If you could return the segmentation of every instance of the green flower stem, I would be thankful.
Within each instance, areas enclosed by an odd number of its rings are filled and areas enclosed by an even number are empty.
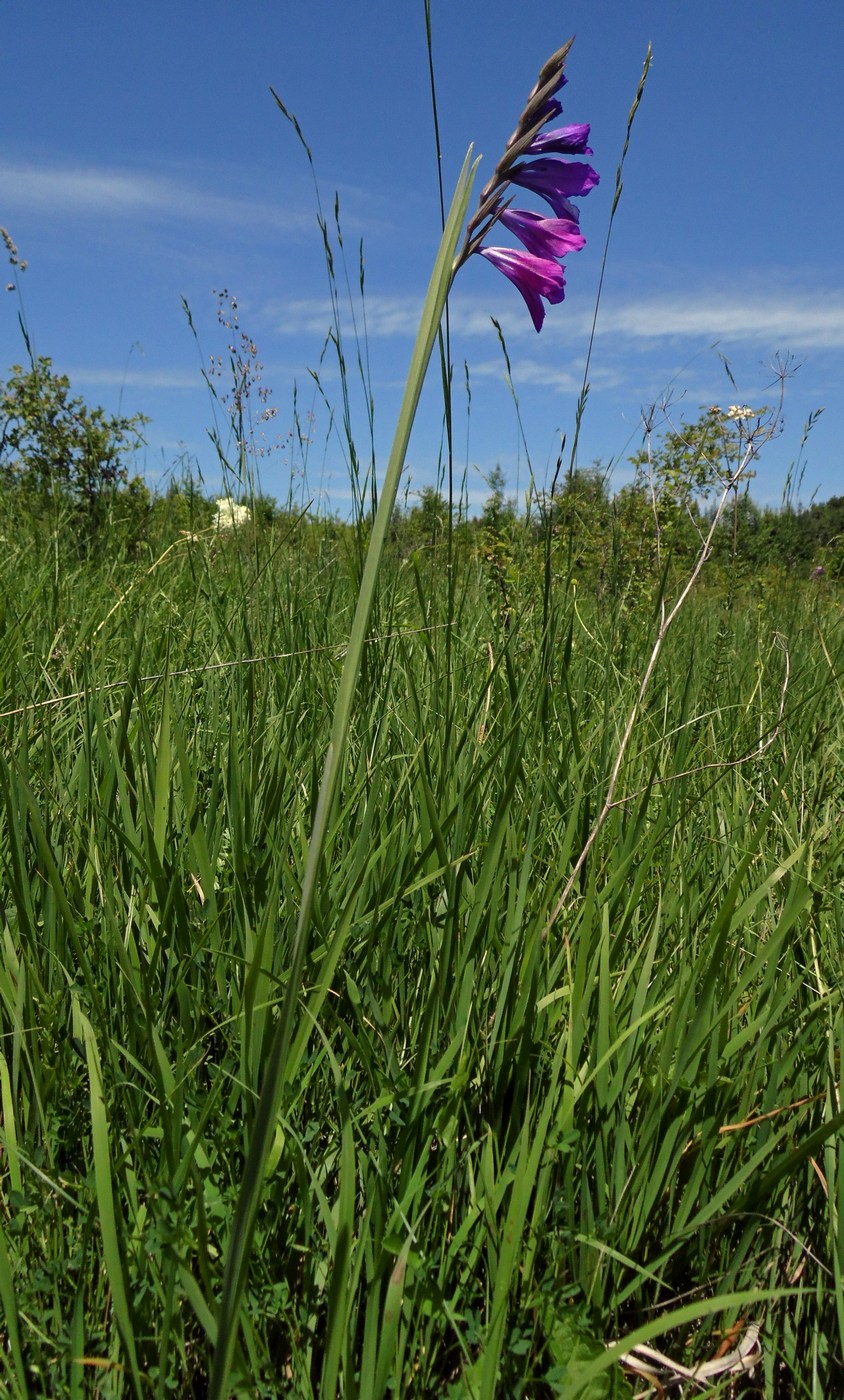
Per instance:
[[[424,304],[386,474],[373,526],[335,707],[305,871],[300,908],[287,985],[265,1071],[226,1258],[209,1400],[224,1400],[239,1328],[240,1310],[247,1279],[252,1239],[286,1076],[288,1056],[297,1019],[301,981],[308,950],[315,894],[331,813],[339,781],[363,653],[376,590],[379,569],[421,391],[454,274],[456,244],[465,223],[471,187],[478,162],[471,163],[471,146],[457,183]]]

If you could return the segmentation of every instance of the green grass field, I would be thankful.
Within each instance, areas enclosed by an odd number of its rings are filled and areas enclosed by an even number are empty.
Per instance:
[[[837,593],[791,583],[696,591],[668,637],[620,773],[617,799],[557,919],[551,919],[597,814],[656,631],[654,599],[603,599],[566,581],[565,559],[526,545],[508,575],[506,608],[480,555],[440,549],[386,561],[325,851],[282,1102],[255,1235],[232,1392],[245,1396],[615,1397],[658,1393],[605,1349],[645,1342],[687,1368],[750,1343],[756,1370],[684,1385],[643,1355],[671,1393],[829,1398],[844,1391],[844,1170],[841,1159],[844,633]],[[308,522],[187,539],[141,562],[66,558],[3,522],[2,589],[0,1137],[0,1388],[7,1396],[205,1396],[225,1257],[265,1060],[287,982],[312,818],[360,573],[354,532]]]

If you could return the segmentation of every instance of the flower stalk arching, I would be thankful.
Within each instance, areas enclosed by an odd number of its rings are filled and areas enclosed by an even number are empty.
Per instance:
[[[355,694],[375,596],[378,573],[420,395],[454,274],[454,255],[466,215],[475,169],[469,148],[447,218],[418,329],[385,478],[373,524],[356,607],[335,705],[303,880],[301,900],[287,982],[265,1069],[235,1215],[227,1246],[222,1292],[217,1313],[217,1333],[208,1400],[225,1400],[239,1330],[240,1312],[247,1281],[252,1241],[285,1084],[295,1072],[304,1040],[299,1036],[294,1040],[303,975],[309,948],[315,896],[345,752]],[[329,974],[323,975],[322,988],[328,996],[330,975],[342,951],[341,939],[332,947]]]
[[[285,1086],[295,1073],[308,1039],[308,1028],[297,1029],[302,982],[309,949],[316,891],[340,780],[360,669],[375,597],[379,569],[424,380],[454,276],[469,256],[477,251],[513,281],[523,295],[538,331],[545,315],[542,298],[552,304],[563,301],[565,282],[559,256],[583,245],[571,196],[586,193],[599,179],[591,167],[542,155],[534,162],[528,158],[537,152],[587,152],[588,126],[571,127],[548,133],[545,144],[531,149],[545,126],[563,110],[555,95],[566,82],[563,67],[571,40],[545,63],[522,116],[467,226],[462,253],[456,251],[478,162],[468,152],[447,217],[416,338],[384,482],[373,522],[358,598],[337,695],[310,840],[287,981],[264,1072],[236,1210],[227,1245],[212,1368],[208,1391],[209,1400],[225,1400],[236,1346],[253,1238]],[[544,218],[528,211],[510,210],[505,194],[511,182],[536,190],[554,209],[556,218]],[[344,936],[339,934],[322,966],[317,989],[310,992],[311,1015],[329,993],[331,979],[342,952]],[[498,220],[521,240],[526,251],[482,246],[485,235]],[[276,96],[281,111],[299,127]]]

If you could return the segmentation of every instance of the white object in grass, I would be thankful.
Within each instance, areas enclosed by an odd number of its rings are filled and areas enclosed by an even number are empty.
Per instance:
[[[239,503],[228,497],[217,498],[216,505],[216,516],[215,525],[218,530],[229,530],[250,522],[251,516],[250,508],[245,504]]]

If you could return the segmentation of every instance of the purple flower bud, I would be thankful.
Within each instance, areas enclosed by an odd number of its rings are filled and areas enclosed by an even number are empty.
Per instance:
[[[580,154],[592,154],[592,149],[587,145],[590,129],[590,124],[574,124],[538,134],[523,152],[527,155],[540,155],[559,154],[563,155]]]
[[[580,162],[569,162],[553,159],[540,159],[526,164],[516,165],[507,175],[508,180],[539,195],[551,205],[558,218],[575,218],[579,217],[570,202],[571,197],[584,196],[598,184],[600,177],[590,165]]]
[[[551,101],[554,95],[562,90],[569,80],[564,71],[560,71],[558,79],[552,88],[546,101]],[[531,94],[531,100],[535,97],[543,84],[539,83],[533,90]]]
[[[548,98],[532,115],[533,121],[535,122],[541,119],[546,122],[554,119],[562,114],[562,105],[556,98]]]
[[[508,208],[499,216],[499,221],[522,242],[528,251],[541,258],[560,258],[583,248],[586,242],[575,220],[566,218],[549,218],[535,212]]]
[[[545,315],[545,308],[542,303],[542,296],[551,304],[559,304],[564,298],[565,279],[563,268],[555,261],[526,252],[501,247],[481,248],[476,250],[509,278],[521,293],[527,305],[537,332],[541,330]]]

